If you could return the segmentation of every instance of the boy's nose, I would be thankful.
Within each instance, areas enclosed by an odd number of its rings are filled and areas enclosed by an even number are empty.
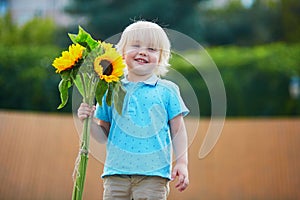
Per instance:
[[[138,54],[144,56],[148,55],[147,54],[147,52],[145,48],[140,48]]]
[[[140,51],[139,54],[139,55],[144,56],[148,55],[144,52]]]

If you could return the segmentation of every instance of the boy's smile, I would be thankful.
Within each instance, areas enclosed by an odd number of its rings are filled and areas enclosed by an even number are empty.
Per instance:
[[[160,51],[143,42],[137,41],[136,41],[131,44],[127,45],[126,50],[124,55],[124,59],[127,65],[129,75],[142,76],[148,76],[152,75],[159,62]]]
[[[138,58],[133,59],[140,64],[149,63],[146,59],[138,57]]]

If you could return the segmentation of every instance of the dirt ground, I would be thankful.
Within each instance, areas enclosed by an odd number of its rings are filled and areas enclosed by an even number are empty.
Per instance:
[[[186,118],[186,124],[189,133],[191,133],[189,153],[190,187],[183,193],[175,191],[174,182],[170,184],[171,192],[169,196],[170,200],[257,200],[280,199],[289,200],[300,199],[300,118],[295,118],[226,119],[222,134],[212,152],[203,159],[199,159],[199,150],[210,123],[209,119],[196,119]],[[79,136],[72,116],[64,114],[51,114],[16,112],[0,111],[0,199],[11,200],[58,200],[71,199],[73,183],[72,176],[75,160],[78,153],[79,143]],[[101,175],[103,166],[101,158],[90,156],[84,194],[84,199],[93,200],[102,199],[102,186]]]

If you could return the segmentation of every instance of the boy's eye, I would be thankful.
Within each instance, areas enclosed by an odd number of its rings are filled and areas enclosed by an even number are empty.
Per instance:
[[[156,48],[149,47],[148,50],[153,52],[158,50],[154,49]]]
[[[141,46],[137,44],[132,44],[131,47],[138,48]]]

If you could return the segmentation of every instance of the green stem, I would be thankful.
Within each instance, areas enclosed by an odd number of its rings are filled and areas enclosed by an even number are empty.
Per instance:
[[[82,73],[80,71],[79,73],[79,77],[80,75],[81,82],[83,89],[83,98],[86,99],[84,97],[88,96],[86,94],[87,91],[84,77]]]
[[[83,123],[83,127],[82,140],[80,148],[80,161],[77,172],[76,173],[76,179],[74,183],[73,191],[72,196],[72,200],[80,200],[82,199],[85,180],[88,160],[88,156],[90,137],[90,133],[92,117],[91,115],[90,117],[86,118]],[[97,86],[98,80],[95,75],[88,76],[87,74],[80,74],[84,90],[83,102],[87,103],[90,106],[92,106],[94,102],[95,95],[95,91]]]

